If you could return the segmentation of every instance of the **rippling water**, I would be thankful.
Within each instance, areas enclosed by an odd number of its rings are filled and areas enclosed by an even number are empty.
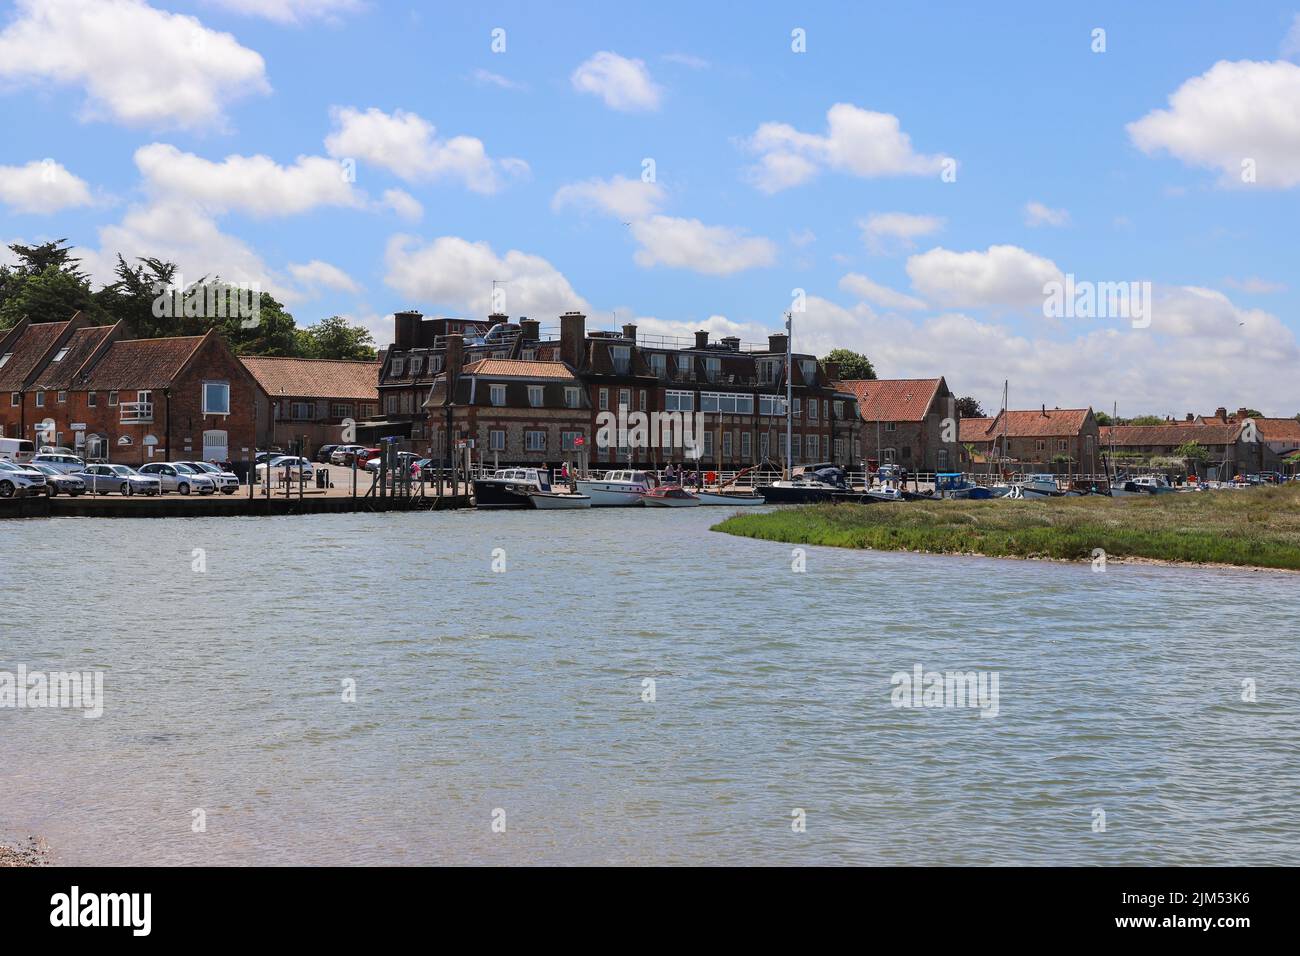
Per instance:
[[[43,834],[62,863],[549,863],[1300,864],[1296,575],[1115,565],[1099,575],[1088,566],[807,548],[807,572],[791,572],[791,547],[708,532],[721,510],[606,509],[584,513],[459,513],[157,520],[62,519],[2,522],[0,669],[104,669],[106,706],[98,721],[68,711],[0,709],[0,840]],[[891,705],[891,675],[920,663],[928,670],[996,671],[1000,713],[989,719],[970,709],[901,709]],[[207,833],[191,833],[192,809],[206,810]],[[357,702],[341,701],[341,680],[356,680]],[[1245,678],[1256,680],[1258,702],[1242,702]],[[505,549],[505,573],[491,571],[493,548]],[[792,832],[793,809],[806,811],[806,833]],[[206,572],[192,571],[193,548],[206,551]],[[655,702],[642,702],[645,678],[654,679]],[[491,830],[496,809],[505,810],[505,833]],[[1105,811],[1106,832],[1093,832],[1096,809]]]

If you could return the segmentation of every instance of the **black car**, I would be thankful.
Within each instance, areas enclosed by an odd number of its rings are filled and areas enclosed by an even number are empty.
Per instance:
[[[339,444],[325,444],[320,447],[315,457],[316,462],[324,464],[328,464],[331,462],[330,455],[336,448],[341,447]]]

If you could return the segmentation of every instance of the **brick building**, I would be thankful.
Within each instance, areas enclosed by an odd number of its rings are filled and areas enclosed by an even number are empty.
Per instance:
[[[259,446],[286,449],[295,443],[305,455],[312,456],[324,444],[345,442],[342,433],[345,420],[356,421],[377,416],[379,408],[378,380],[381,364],[377,361],[332,360],[261,356],[241,356],[240,360],[259,385],[263,394],[258,400]]]
[[[846,380],[839,384],[856,396],[861,429],[861,444],[870,468],[880,464],[896,464],[913,471],[943,471],[956,465],[959,448],[957,425],[958,414],[954,397],[943,377],[929,379],[867,380]],[[945,442],[944,419],[951,419],[954,426]]]
[[[1104,462],[1100,452],[1100,430],[1091,409],[1047,409],[1043,406],[1038,410],[1003,410],[981,430],[984,419],[972,419],[968,427],[959,426],[959,439],[963,445],[973,445],[979,458],[1006,461],[1007,467],[1021,472],[1038,469],[1071,473],[1102,474]],[[960,460],[967,461],[967,456],[963,447]]]
[[[65,445],[88,457],[135,465],[172,458],[247,461],[255,448],[256,402],[261,388],[214,330],[202,336],[134,340],[127,337],[123,324],[93,327],[80,312],[67,322],[30,324],[24,319],[0,338],[0,386],[9,393],[8,402],[0,401],[0,423],[5,435],[30,438],[38,444]],[[47,421],[53,424],[45,436],[38,435],[40,425]]]

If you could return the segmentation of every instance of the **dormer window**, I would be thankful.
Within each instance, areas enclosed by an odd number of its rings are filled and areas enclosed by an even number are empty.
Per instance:
[[[620,346],[610,347],[611,360],[615,373],[622,375],[627,374],[630,368],[630,357],[631,351],[630,347]]]
[[[390,375],[394,377],[401,377],[404,373],[404,359],[400,358],[395,358],[391,360],[390,367]]]

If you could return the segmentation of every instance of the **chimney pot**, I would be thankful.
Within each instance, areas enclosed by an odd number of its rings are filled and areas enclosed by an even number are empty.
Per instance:
[[[525,317],[520,317],[521,336],[524,341],[538,341],[540,334],[540,321],[529,319]]]
[[[629,339],[635,342],[636,338],[637,328],[636,324],[629,323],[622,325],[622,330],[624,338]]]
[[[695,348],[700,349],[708,348],[709,332],[706,330],[700,330],[695,333]]]
[[[561,330],[561,358],[575,369],[579,368],[583,357],[586,336],[585,327],[585,314],[575,311],[565,312],[560,316]]]
[[[778,353],[785,354],[787,347],[787,337],[785,333],[769,334],[768,339],[769,346],[768,351],[772,353]]]

